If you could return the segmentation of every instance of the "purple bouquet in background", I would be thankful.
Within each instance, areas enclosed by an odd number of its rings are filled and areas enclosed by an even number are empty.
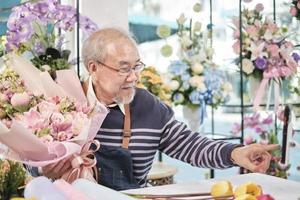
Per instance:
[[[28,51],[32,56],[31,60],[36,67],[44,71],[54,72],[61,69],[68,69],[73,63],[69,61],[69,56],[71,52],[63,49],[65,41],[65,33],[70,32],[73,30],[77,21],[77,16],[76,9],[69,5],[61,5],[58,0],[43,0],[38,2],[28,3],[13,8],[8,20],[7,25],[8,30],[6,34],[6,38],[7,42],[5,48],[6,52],[16,51],[17,53],[21,54]],[[88,18],[80,15],[79,18],[79,25],[84,34],[90,34],[96,30],[97,30],[97,25]]]
[[[236,40],[232,47],[234,51],[238,56],[240,53],[240,34],[243,36],[242,59],[242,70],[245,75],[250,76],[250,75],[260,79],[264,77],[284,78],[292,75],[296,73],[296,69],[298,66],[298,62],[300,58],[299,54],[294,51],[294,46],[287,38],[288,28],[278,26],[273,20],[263,16],[262,13],[264,7],[262,3],[257,4],[253,10],[249,9],[243,9],[242,14],[242,33],[240,33],[240,22],[238,17],[233,17],[234,31],[233,37]]]

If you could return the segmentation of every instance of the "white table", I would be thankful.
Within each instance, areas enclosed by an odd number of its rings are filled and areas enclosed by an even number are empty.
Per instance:
[[[234,188],[238,185],[250,181],[260,185],[262,188],[264,193],[269,194],[277,200],[296,200],[300,199],[300,182],[297,182],[266,175],[257,173],[253,173],[251,174],[246,174],[220,178],[205,180],[197,182],[189,183],[174,184],[162,186],[151,187],[139,189],[127,190],[122,192],[129,194],[178,194],[189,193],[210,192],[210,189],[213,183],[222,180],[228,180],[233,184]]]

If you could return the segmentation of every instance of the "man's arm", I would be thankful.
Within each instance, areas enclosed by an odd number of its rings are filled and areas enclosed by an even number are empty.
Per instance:
[[[209,168],[220,168],[218,169],[226,168],[234,166],[231,156],[232,150],[241,145],[229,143],[222,141],[215,141],[208,138],[190,130],[189,130],[185,124],[176,120],[172,117],[167,123],[165,127],[163,132],[162,137],[160,144],[160,150],[168,155],[172,157],[188,163],[194,166]]]

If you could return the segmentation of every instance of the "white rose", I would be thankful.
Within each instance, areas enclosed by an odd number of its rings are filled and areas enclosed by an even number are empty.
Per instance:
[[[40,69],[43,69],[45,71],[50,71],[50,69],[51,69],[49,65],[44,65],[40,67],[42,68]]]
[[[182,35],[181,42],[181,43],[184,48],[189,47],[193,44],[193,42],[189,37],[188,35],[184,35],[183,37]]]
[[[187,19],[183,13],[182,13],[178,19],[177,18],[177,23],[181,25],[183,25],[185,23],[186,19]]]
[[[271,40],[273,37],[271,30],[267,29],[263,37],[267,40]]]
[[[245,59],[242,60],[242,67],[243,67],[242,69],[245,73],[249,75],[249,74],[253,72],[254,68],[254,66],[251,60],[245,58]]]
[[[227,82],[223,83],[222,87],[224,91],[224,92],[228,93],[232,91],[232,87],[231,83]]]
[[[199,60],[202,61],[206,61],[206,53],[204,51],[200,51],[198,55],[199,56]]]
[[[191,68],[193,72],[197,74],[201,74],[202,73],[204,68],[203,65],[202,65],[199,63],[195,63]]]
[[[210,47],[209,46],[206,50],[206,53],[209,58],[211,58],[212,57],[214,53],[214,49]]]
[[[195,29],[192,29],[196,32],[200,32],[201,30],[202,25],[201,22],[197,21],[194,23],[194,27],[193,28]]]
[[[189,81],[189,84],[193,87],[194,87],[198,88],[199,84],[200,86],[202,82],[203,84],[204,79],[203,76],[196,76],[198,75],[191,77]]]
[[[178,81],[174,80],[173,80],[169,82],[168,86],[169,86],[172,91],[173,89],[173,91],[178,89],[180,85]]]
[[[199,83],[199,86],[198,84],[197,90],[201,92],[205,92],[207,89],[204,83],[202,82],[203,83]]]

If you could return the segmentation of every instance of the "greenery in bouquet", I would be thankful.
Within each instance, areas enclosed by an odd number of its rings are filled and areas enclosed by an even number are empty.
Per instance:
[[[16,162],[7,160],[1,160],[0,158],[0,199],[3,200],[8,200],[13,197],[18,197],[22,196],[23,189],[25,185],[29,180],[29,178],[26,174],[26,171],[21,163]]]
[[[90,115],[92,111],[92,107],[80,104],[74,100],[67,97],[61,97],[55,96],[51,98],[45,98],[43,95],[37,96],[26,90],[24,83],[16,73],[9,69],[5,69],[0,75],[0,89],[1,93],[0,104],[1,122],[10,128],[12,123],[12,119],[16,119],[22,123],[27,129],[41,139],[41,141],[47,144],[56,141],[65,141],[73,138],[79,135],[83,128],[87,123]]]
[[[208,45],[210,36],[211,35],[210,31],[202,31],[201,26],[203,25],[198,21],[194,22],[191,18],[186,26],[187,19],[184,14],[181,14],[177,21],[178,28],[177,33],[179,45],[178,60],[173,60],[168,67],[168,71],[170,74],[170,83],[172,91],[172,102],[176,105],[184,105],[192,108],[196,108],[200,107],[204,109],[206,105],[211,105],[216,108],[220,104],[227,102],[229,99],[229,95],[232,89],[232,87],[230,83],[226,81],[226,77],[224,72],[220,70],[216,64],[212,60],[214,49]],[[162,38],[166,38],[170,33],[170,29],[164,25],[158,28],[157,31],[158,35]],[[166,56],[172,53],[172,47],[167,44],[161,48],[161,53]],[[193,8],[194,12],[199,12],[201,6],[198,2]]]
[[[64,49],[64,44],[66,43],[65,38],[66,33],[72,31],[77,21],[77,15],[76,10],[74,7],[67,5],[61,5],[58,0],[42,0],[35,2],[29,2],[13,8],[7,22],[6,45],[5,51],[8,52],[15,51],[21,54],[25,52],[29,52],[31,60],[36,67],[42,70],[46,70],[51,72],[62,69],[68,69],[73,64],[75,60],[69,60],[70,50]],[[80,22],[79,25],[85,34],[89,34],[97,29],[97,25],[88,18],[80,15],[79,18]]]
[[[156,67],[149,66],[151,67],[146,67],[141,73],[140,80],[138,84],[138,87],[147,89],[149,91],[156,96],[167,105],[171,106],[171,90],[159,73],[155,68]]]
[[[0,120],[9,126],[11,120],[10,119],[22,113],[28,111],[32,107],[36,105],[42,98],[41,96],[35,96],[31,93],[26,90],[24,83],[20,78],[17,73],[10,69],[6,68],[0,75]]]
[[[293,43],[287,40],[288,29],[284,27],[279,26],[271,19],[262,15],[264,8],[263,4],[259,3],[252,9],[243,8],[242,12],[242,63],[244,75],[253,76],[259,79],[262,79],[264,74],[269,78],[284,78],[293,75],[296,71],[300,58],[299,54],[295,52]],[[233,17],[234,32],[233,36],[235,40],[233,47],[234,52],[238,55],[240,54],[240,22],[238,17]],[[239,64],[240,60],[238,57],[235,62]]]
[[[248,129],[252,132],[248,134],[244,137],[244,141],[245,145],[248,145],[253,143],[268,144],[278,144],[279,142],[275,133],[272,128],[273,124],[274,124],[273,120],[272,115],[263,115],[259,113],[255,113],[251,115],[249,115],[244,117],[244,130]],[[268,168],[267,174],[274,176],[285,178],[287,178],[287,170],[288,170],[290,166],[288,165],[286,166],[280,163],[281,157],[281,150],[278,149],[271,152],[272,156],[272,158],[269,169]],[[235,135],[239,134],[241,131],[241,125],[235,122],[231,132]]]

